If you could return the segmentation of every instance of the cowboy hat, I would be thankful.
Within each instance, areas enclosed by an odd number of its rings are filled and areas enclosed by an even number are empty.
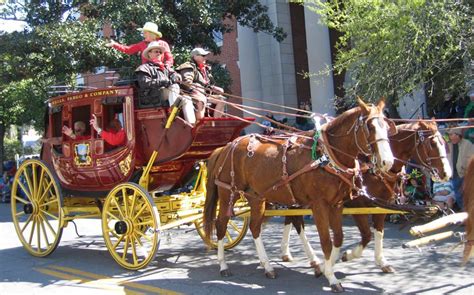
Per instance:
[[[194,48],[191,52],[191,56],[193,57],[197,55],[205,56],[209,54],[210,52],[202,48],[198,47]]]
[[[142,29],[141,27],[137,30],[142,31],[146,31],[154,34],[158,36],[158,38],[160,38],[162,37],[162,33],[158,31],[158,25],[152,22],[146,22]]]
[[[162,52],[163,54],[166,50],[166,46],[165,46],[163,41],[159,40],[160,41],[156,41],[150,42],[146,49],[144,50],[143,55],[146,59],[150,59],[149,56],[149,54],[150,50],[155,49],[160,49]]]

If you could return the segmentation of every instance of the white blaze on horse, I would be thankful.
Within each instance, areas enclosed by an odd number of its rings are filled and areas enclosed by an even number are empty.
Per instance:
[[[418,121],[419,122],[398,125],[396,134],[390,136],[390,146],[396,161],[387,173],[368,171],[363,174],[363,183],[368,194],[387,204],[393,201],[397,193],[397,184],[400,180],[399,175],[404,165],[409,159],[413,159],[424,169],[430,172],[431,178],[435,181],[447,181],[453,173],[447,160],[445,143],[434,121],[430,122]],[[301,216],[286,217],[281,247],[282,261],[291,261],[292,257],[289,247],[290,231],[293,223],[303,244],[303,248],[309,259],[311,266],[315,264],[318,260],[304,233],[304,222]],[[393,268],[385,257],[383,251],[383,243],[385,214],[372,214],[372,219],[374,230],[374,255],[375,263],[386,273],[395,272]],[[363,251],[372,238],[369,215],[358,214],[353,216],[361,234],[361,241],[355,248],[343,253],[342,260],[347,261],[361,257]],[[375,204],[364,196],[345,202],[346,207],[369,207]],[[343,242],[335,239],[334,244],[339,245]]]
[[[359,106],[344,113],[322,127],[320,140],[316,131],[309,131],[293,137],[270,137],[254,134],[238,138],[223,148],[215,151],[210,157],[208,165],[208,177],[206,201],[204,211],[204,224],[206,235],[209,239],[215,227],[218,243],[218,258],[221,275],[226,276],[230,274],[228,266],[225,260],[223,240],[234,202],[241,196],[245,196],[249,204],[251,212],[250,227],[260,262],[264,266],[266,275],[271,278],[276,277],[276,273],[270,264],[260,234],[266,202],[288,205],[301,205],[310,207],[317,227],[324,256],[324,264],[316,265],[315,272],[324,273],[334,292],[344,291],[334,274],[333,266],[339,254],[339,247],[333,247],[330,234],[331,228],[335,239],[342,238],[342,205],[344,197],[360,190],[360,186],[355,185],[360,178],[359,162],[356,158],[360,155],[370,156],[374,164],[382,171],[387,172],[394,162],[388,139],[388,131],[390,127],[383,114],[384,102],[379,102],[377,106],[367,105],[359,99]],[[329,158],[329,164],[322,167],[319,163],[323,155]],[[312,154],[312,149],[318,143],[319,155]],[[216,220],[216,211],[219,204],[219,212]]]

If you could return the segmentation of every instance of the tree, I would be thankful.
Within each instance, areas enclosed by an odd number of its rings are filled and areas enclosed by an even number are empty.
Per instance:
[[[398,99],[425,84],[428,96],[432,97],[437,95],[433,91],[437,85],[441,93],[465,93],[469,81],[473,81],[471,65],[473,53],[473,16],[472,1],[438,1],[416,0],[405,1],[357,0],[340,1],[336,0],[323,1],[317,0],[308,0],[303,2],[310,9],[322,16],[322,20],[328,27],[339,31],[342,35],[336,44],[337,56],[333,70],[340,73],[346,70],[350,73],[351,79],[346,88],[346,97],[350,98],[359,95],[371,101],[386,97],[394,104],[398,104]],[[438,82],[443,81],[443,86]]]
[[[174,47],[173,52],[183,53],[198,45],[209,48],[216,53],[220,50],[216,45],[213,37],[215,32],[227,32],[236,29],[224,23],[225,18],[235,17],[240,24],[253,28],[257,32],[261,31],[273,35],[278,41],[286,37],[281,28],[275,27],[266,14],[267,8],[257,0],[227,1],[182,0],[128,1],[111,0],[105,1],[91,1],[77,0],[69,1],[40,0],[36,1],[16,1],[12,4],[7,3],[0,12],[0,19],[22,19],[29,25],[23,32],[5,33],[0,31],[0,62],[2,66],[0,73],[0,162],[3,162],[3,142],[5,129],[8,124],[29,124],[42,125],[44,114],[44,103],[48,96],[48,86],[60,83],[73,84],[77,74],[92,71],[96,67],[104,65],[115,68],[128,67],[133,69],[140,63],[136,56],[125,56],[104,46],[106,40],[98,36],[103,26],[110,25],[114,30],[116,40],[128,44],[136,42],[143,38],[137,30],[147,21],[157,22],[166,40]],[[13,105],[15,115],[10,114]]]

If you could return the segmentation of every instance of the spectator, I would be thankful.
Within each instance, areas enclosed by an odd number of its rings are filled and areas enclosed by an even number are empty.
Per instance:
[[[465,170],[466,170],[469,158],[474,152],[474,145],[468,140],[464,139],[461,130],[455,126],[451,126],[451,129],[448,130],[449,141],[448,146],[448,159],[453,170],[452,182],[453,188],[455,195],[456,203],[459,209],[463,210],[462,186]]]
[[[166,67],[170,68],[174,65],[174,60],[169,47],[168,43],[159,39],[162,37],[162,33],[158,31],[158,26],[154,23],[150,22],[146,22],[143,28],[137,30],[144,32],[143,33],[144,40],[138,43],[127,46],[128,45],[123,45],[113,40],[106,44],[107,47],[111,47],[124,53],[130,55],[138,53],[141,54],[142,64],[147,63],[147,57],[143,54],[145,50],[151,42],[161,40],[159,41],[163,43],[165,51],[161,57],[161,61]]]
[[[295,122],[296,120],[295,125],[294,127],[300,130],[305,131],[311,130],[315,128],[315,124],[313,123],[311,119],[303,117],[296,117]],[[305,111],[301,111],[297,112],[297,115],[302,115],[309,116],[308,112],[303,112],[306,111],[311,111],[311,107],[309,103],[301,103],[299,107],[301,109]]]
[[[10,201],[11,188],[12,180],[6,171],[3,175],[0,179],[0,193],[1,201],[2,203],[6,203]]]
[[[433,187],[433,201],[443,209],[453,209],[453,208],[455,201],[455,196],[454,192],[453,187],[450,181],[445,181],[447,182],[434,182]]]

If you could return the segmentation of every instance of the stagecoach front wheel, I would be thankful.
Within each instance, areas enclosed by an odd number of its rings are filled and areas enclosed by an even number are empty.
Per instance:
[[[234,204],[234,216],[231,217],[228,223],[226,233],[224,239],[224,249],[230,249],[238,245],[242,240],[245,236],[248,230],[250,218],[249,217],[249,207],[247,202],[244,197],[240,197]],[[203,240],[212,248],[217,249],[217,239],[215,233],[215,227],[209,240],[206,240],[203,225],[203,220],[202,218],[195,221],[195,225],[198,233]],[[219,210],[219,206],[216,212],[217,217]]]
[[[63,231],[63,217],[61,213],[62,200],[61,190],[57,179],[48,166],[46,166],[41,160],[32,159],[23,162],[15,175],[11,193],[11,209],[14,226],[20,240],[24,247],[31,255],[39,257],[44,257],[52,253],[58,245]]]
[[[140,186],[134,183],[123,183],[118,185],[107,195],[102,212],[102,229],[105,242],[110,253],[116,262],[124,268],[132,270],[138,270],[148,265],[154,258],[158,249],[159,235],[158,231],[159,227],[159,216],[154,203],[149,193]]]

